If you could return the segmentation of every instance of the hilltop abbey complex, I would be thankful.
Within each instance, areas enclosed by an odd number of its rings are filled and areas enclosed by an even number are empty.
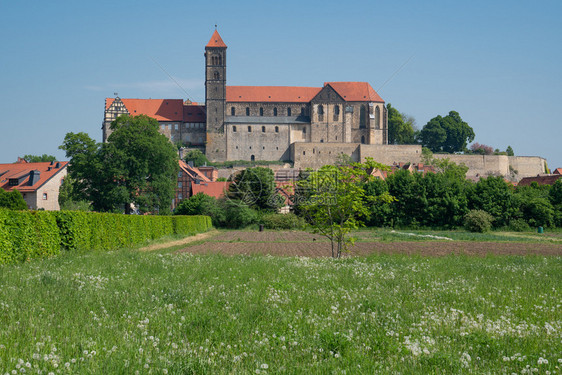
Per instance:
[[[136,115],[145,114],[159,121],[161,133],[165,134],[172,142],[204,150],[210,161],[248,160],[277,161],[292,161],[295,167],[317,167],[334,162],[341,153],[348,155],[355,161],[362,161],[368,156],[383,164],[406,163],[419,163],[421,159],[421,145],[388,145],[387,115],[384,101],[368,82],[326,82],[320,87],[256,86],[227,86],[227,47],[216,29],[205,48],[205,105],[179,99],[144,99],[106,98],[103,126],[103,141],[110,135],[110,123],[122,114]],[[510,157],[502,155],[447,155],[451,160],[465,164],[470,168],[469,173],[477,176],[494,174],[507,176],[516,169],[521,177],[544,172],[544,159],[536,157]]]

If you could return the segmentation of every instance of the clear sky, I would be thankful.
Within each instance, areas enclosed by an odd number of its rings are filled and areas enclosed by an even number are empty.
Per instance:
[[[0,63],[0,163],[12,162],[25,154],[53,154],[64,161],[64,154],[58,148],[67,132],[86,132],[100,142],[105,98],[117,93],[124,98],[178,98],[204,101],[204,47],[211,37],[215,23],[228,48],[227,85],[266,85],[321,86],[326,81],[368,81],[386,102],[415,118],[420,128],[432,118],[455,109],[476,132],[476,141],[504,150],[510,144],[517,155],[546,157],[551,168],[562,167],[561,135],[562,79],[562,1],[349,1],[153,1],[0,1],[1,58]],[[183,88],[178,87],[167,75],[171,75]]]

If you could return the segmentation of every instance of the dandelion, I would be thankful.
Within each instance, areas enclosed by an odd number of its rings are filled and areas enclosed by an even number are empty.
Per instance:
[[[259,366],[263,369],[268,369],[269,366],[267,366],[269,365],[264,363]]]
[[[548,360],[542,357],[539,358],[537,363],[540,365],[544,364],[548,364]]]

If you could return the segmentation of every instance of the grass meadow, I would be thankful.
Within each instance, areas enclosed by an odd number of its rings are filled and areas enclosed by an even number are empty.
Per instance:
[[[481,374],[558,374],[562,366],[562,257],[516,256],[467,257],[463,256],[428,257],[395,255],[378,255],[342,259],[293,257],[196,255],[167,251],[143,252],[131,250],[66,255],[17,265],[0,266],[0,374],[375,374],[444,374],[474,373]]]

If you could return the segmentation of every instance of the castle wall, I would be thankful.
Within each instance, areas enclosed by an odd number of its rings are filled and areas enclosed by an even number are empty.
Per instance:
[[[446,158],[457,164],[463,164],[469,168],[467,175],[469,177],[484,177],[493,175],[494,176],[508,176],[510,172],[509,169],[509,163],[507,155],[467,155],[445,154],[434,154],[434,157],[438,159],[444,159]]]
[[[529,177],[533,177],[539,174],[545,174],[545,166],[547,162],[544,158],[540,157],[518,156],[508,156],[510,167],[511,165],[512,170],[517,171],[517,176],[520,178]]]
[[[421,145],[365,145],[363,144],[359,146],[360,154],[360,159],[363,163],[367,157],[371,157],[377,162],[388,165],[401,162],[406,163],[421,163]]]
[[[319,168],[328,164],[334,164],[339,155],[342,154],[350,155],[353,161],[359,161],[359,148],[357,144],[349,143],[293,143],[290,148],[291,161],[293,160],[295,168]]]
[[[290,125],[284,124],[265,124],[261,125],[251,124],[226,124],[227,146],[227,160],[286,160],[290,158],[288,151],[290,143]],[[248,128],[252,129],[249,132]]]

